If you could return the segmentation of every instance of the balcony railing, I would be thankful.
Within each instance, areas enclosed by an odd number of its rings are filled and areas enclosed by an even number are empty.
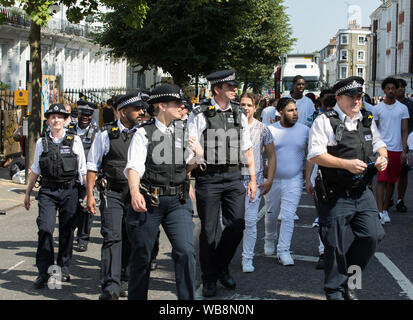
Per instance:
[[[75,24],[71,23],[67,20],[61,19],[53,19],[48,22],[46,27],[42,27],[42,31],[56,32],[65,34],[79,36],[87,38],[92,38],[93,32],[96,32],[96,28],[90,26],[86,24]],[[26,27],[30,27],[30,19],[25,12],[19,9],[15,8],[9,8],[0,6],[0,14],[4,16],[5,23],[17,26]]]

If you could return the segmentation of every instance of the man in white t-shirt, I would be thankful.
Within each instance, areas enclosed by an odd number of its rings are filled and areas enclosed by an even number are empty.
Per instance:
[[[397,79],[389,77],[384,80],[382,84],[382,88],[386,96],[384,100],[374,108],[374,119],[381,135],[382,139],[387,146],[388,158],[388,165],[386,170],[378,173],[378,182],[376,190],[376,200],[382,224],[391,221],[388,212],[389,205],[394,191],[395,184],[399,178],[402,166],[406,162],[408,149],[407,148],[408,126],[409,113],[407,107],[396,100],[396,95],[399,84]]]
[[[303,182],[303,160],[307,151],[307,143],[309,132],[309,128],[297,121],[298,117],[298,112],[294,99],[288,97],[280,99],[277,109],[280,113],[281,117],[280,121],[269,126],[268,127],[273,137],[277,156],[277,168],[272,187],[267,195],[265,195],[267,213],[265,219],[265,236],[264,253],[268,256],[274,254],[275,250],[275,241],[277,234],[277,215],[281,220],[280,233],[277,248],[277,256],[280,263],[285,266],[295,265],[290,253],[290,247],[294,226],[294,217],[301,197]]]
[[[297,122],[305,125],[311,128],[312,121],[312,117],[315,110],[314,104],[311,99],[303,95],[306,85],[305,79],[301,75],[297,75],[293,80],[293,91],[289,97],[293,98],[296,102],[298,113],[298,120]]]

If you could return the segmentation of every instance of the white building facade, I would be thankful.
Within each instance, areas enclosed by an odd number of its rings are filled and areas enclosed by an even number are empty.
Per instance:
[[[384,94],[381,88],[381,83],[385,78],[390,77],[402,78],[409,84],[405,91],[408,93],[413,91],[413,47],[412,49],[413,42],[412,38],[413,32],[412,28],[413,12],[413,0],[385,0],[382,5],[375,10],[370,16],[371,20],[373,34],[369,39],[369,60],[370,70],[367,83],[369,94],[377,96],[383,96]]]

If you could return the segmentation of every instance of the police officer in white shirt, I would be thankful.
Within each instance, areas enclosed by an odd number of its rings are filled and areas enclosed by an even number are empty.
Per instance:
[[[56,221],[57,209],[59,213],[59,249],[57,259],[57,264],[61,269],[61,281],[66,282],[70,281],[69,268],[72,256],[74,232],[78,199],[78,183],[84,184],[86,176],[86,162],[82,143],[79,137],[66,132],[64,128],[64,122],[68,119],[69,115],[62,104],[52,104],[45,114],[50,130],[45,137],[40,138],[37,142],[34,157],[24,201],[25,209],[30,210],[30,194],[38,177],[41,176],[41,186],[38,196],[39,213],[37,223],[39,229],[38,236],[38,244],[36,256],[36,264],[39,274],[34,284],[35,288],[43,288],[48,281],[51,273],[56,274],[56,270],[49,269],[54,263],[53,233]]]
[[[100,190],[101,233],[103,237],[101,271],[101,281],[102,293],[98,299],[103,300],[112,300],[127,296],[128,271],[130,249],[125,227],[125,216],[130,204],[128,182],[123,173],[127,162],[127,154],[130,143],[140,121],[144,114],[144,104],[139,93],[118,96],[115,102],[120,118],[102,129],[96,136],[88,155],[87,168],[88,172],[87,195],[87,207],[92,214],[96,214],[96,202],[93,194],[93,190],[98,172],[103,176],[98,180]]]
[[[236,284],[229,272],[229,265],[242,238],[245,225],[245,188],[242,183],[241,168],[242,162],[247,162],[250,176],[247,193],[250,198],[250,203],[254,200],[257,189],[253,155],[247,117],[242,112],[240,105],[231,100],[235,98],[237,87],[236,74],[234,70],[223,70],[210,74],[207,78],[211,84],[214,97],[210,100],[205,101],[192,112],[188,120],[189,141],[201,141],[206,163],[195,169],[197,210],[201,221],[200,244],[200,260],[203,284],[202,294],[206,297],[216,296],[216,283],[218,279],[226,288],[235,289]],[[219,214],[221,207],[223,221],[225,228],[218,244],[215,243]],[[246,161],[241,160],[240,155],[247,157]],[[197,159],[196,160],[197,165],[202,162]],[[197,154],[195,158],[201,156]]]
[[[384,231],[379,220],[379,214],[372,191],[368,187],[377,170],[384,171],[387,165],[387,152],[373,119],[372,114],[365,110],[361,110],[363,85],[364,81],[361,77],[351,77],[337,83],[333,89],[336,95],[337,106],[316,118],[310,131],[308,160],[319,166],[319,174],[317,178],[315,187],[319,204],[319,212],[320,236],[325,246],[324,256],[325,264],[325,275],[324,288],[327,299],[337,300],[346,299],[352,300],[357,299],[354,287],[348,283],[350,274],[354,272],[350,267],[354,267],[361,272],[366,266],[376,249],[379,242],[384,236]],[[349,227],[355,237],[347,251],[344,235]]]
[[[131,260],[128,299],[133,300],[146,300],[148,291],[152,251],[158,235],[159,226],[162,225],[172,246],[172,255],[175,265],[175,275],[178,300],[193,300],[195,296],[195,271],[196,267],[195,252],[193,241],[192,202],[189,196],[190,183],[187,173],[184,154],[187,143],[185,136],[185,128],[182,121],[178,121],[183,115],[184,106],[183,101],[183,91],[176,85],[165,84],[157,87],[152,91],[149,101],[153,106],[156,117],[141,126],[135,134],[128,151],[128,161],[124,173],[128,179],[131,196],[131,205],[126,218],[127,231],[131,246]]]

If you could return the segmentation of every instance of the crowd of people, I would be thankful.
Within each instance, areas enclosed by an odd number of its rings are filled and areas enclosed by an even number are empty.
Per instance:
[[[303,76],[295,76],[291,94],[278,100],[258,100],[255,95],[246,92],[237,98],[237,83],[235,70],[222,70],[208,75],[212,96],[193,108],[187,105],[182,90],[176,85],[159,85],[150,92],[142,91],[116,96],[112,101],[115,120],[99,129],[92,120],[96,105],[83,99],[78,102],[77,122],[70,119],[70,111],[60,104],[52,104],[45,115],[47,119],[43,136],[38,140],[24,202],[26,209],[30,210],[30,192],[40,178],[38,228],[38,243],[36,262],[39,274],[34,284],[36,288],[44,288],[50,279],[50,267],[54,265],[53,231],[59,210],[59,247],[57,264],[61,269],[63,281],[70,281],[70,264],[75,240],[79,251],[87,251],[92,219],[99,206],[102,238],[100,284],[102,301],[126,296],[130,299],[147,299],[150,282],[150,271],[154,269],[159,245],[159,230],[162,226],[172,246],[178,299],[195,299],[196,251],[194,245],[193,201],[196,197],[197,212],[201,222],[199,249],[203,297],[216,297],[218,280],[224,287],[234,290],[237,284],[230,271],[230,264],[242,240],[242,271],[248,274],[255,271],[253,260],[257,235],[257,216],[262,196],[266,202],[264,256],[276,255],[279,263],[284,266],[295,265],[290,249],[297,212],[303,188],[314,197],[317,217],[313,225],[319,227],[319,260],[316,267],[325,271],[324,289],[327,299],[357,299],[354,289],[347,284],[349,266],[358,265],[363,271],[384,234],[383,224],[391,222],[388,211],[396,183],[398,183],[398,200],[393,202],[401,213],[408,210],[403,201],[407,187],[409,166],[413,161],[407,161],[413,147],[413,101],[405,96],[406,83],[400,79],[387,78],[382,85],[386,96],[378,105],[372,105],[363,90],[364,80],[358,77],[350,77],[321,92],[320,96],[304,95],[306,83]],[[348,249],[342,234],[350,227],[356,237]],[[372,181],[378,171],[376,197],[372,191]],[[224,226],[217,243],[218,223]]]

